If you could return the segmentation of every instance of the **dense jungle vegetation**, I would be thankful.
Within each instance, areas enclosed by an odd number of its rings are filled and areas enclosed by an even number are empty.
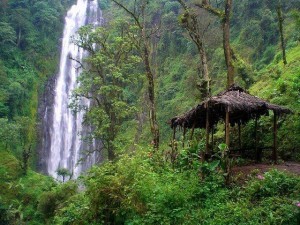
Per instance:
[[[62,183],[37,172],[38,138],[39,134],[38,103],[47,81],[57,73],[61,39],[65,14],[75,0],[0,0],[0,224],[203,224],[278,224],[295,225],[300,224],[300,176],[274,170],[262,174],[253,171],[241,181],[237,175],[232,177],[229,183],[225,182],[227,160],[223,125],[218,126],[215,135],[215,150],[219,160],[199,161],[199,152],[204,151],[205,143],[205,131],[195,130],[194,140],[182,147],[182,132],[177,132],[176,143],[172,142],[173,131],[167,123],[173,117],[187,111],[203,100],[208,90],[215,95],[227,87],[227,67],[223,47],[223,29],[225,0],[198,1],[188,0],[98,0],[106,22],[103,27],[95,29],[89,26],[82,27],[74,39],[75,43],[91,53],[82,63],[89,65],[79,78],[82,85],[74,91],[72,108],[79,110],[77,97],[87,95],[101,96],[101,104],[95,104],[87,113],[85,122],[95,127],[93,137],[103,141],[103,163],[94,167],[78,179]],[[230,18],[230,43],[235,82],[253,94],[271,102],[291,108],[293,114],[279,119],[278,150],[280,161],[300,161],[300,0],[282,1],[278,0],[233,0]],[[272,116],[260,118],[258,126],[259,146],[267,146],[272,144]],[[254,149],[253,134],[254,121],[242,127],[243,148]],[[282,22],[286,62],[284,63],[279,23]],[[239,158],[234,161],[234,165],[242,165],[252,159]],[[209,79],[205,75],[202,48],[205,52]],[[270,152],[264,151],[264,162],[270,162]],[[232,145],[236,145],[235,135],[238,131],[233,129]],[[96,44],[101,47],[96,51],[90,47]],[[102,68],[97,72],[92,68]]]

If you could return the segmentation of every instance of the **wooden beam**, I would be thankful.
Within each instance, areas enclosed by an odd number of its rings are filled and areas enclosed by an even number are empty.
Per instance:
[[[229,115],[229,109],[227,106],[226,110],[225,127],[225,142],[228,148],[229,148],[230,144],[230,130]]]
[[[194,121],[193,126],[191,131],[190,140],[192,141],[194,133],[195,126],[195,122]]]
[[[273,128],[273,159],[276,165],[277,161],[277,115],[275,111],[274,113],[274,119],[273,123],[274,121]]]

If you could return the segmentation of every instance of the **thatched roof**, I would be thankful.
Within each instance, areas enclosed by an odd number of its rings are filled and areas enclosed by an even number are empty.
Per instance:
[[[196,128],[205,128],[206,122],[206,113],[208,108],[209,122],[210,126],[217,124],[221,120],[225,120],[226,109],[229,111],[230,125],[239,124],[243,124],[247,122],[251,119],[264,115],[268,115],[270,109],[271,110],[278,115],[291,113],[291,110],[280,106],[269,103],[255,96],[248,94],[245,90],[240,87],[234,85],[225,91],[202,102],[194,108],[182,115],[172,118],[170,122],[172,128],[179,126],[189,128],[195,127]]]

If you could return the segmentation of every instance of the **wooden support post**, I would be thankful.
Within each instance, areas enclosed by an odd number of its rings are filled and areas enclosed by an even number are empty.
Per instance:
[[[207,102],[206,107],[206,145],[205,154],[208,154],[209,150],[209,106]]]
[[[195,127],[195,123],[194,123],[191,131],[190,140],[192,141]]]
[[[261,162],[262,160],[262,149],[258,148],[258,137],[257,133],[258,125],[258,115],[256,115],[255,122],[255,144],[256,160],[257,162]]]
[[[238,126],[238,132],[239,144],[239,148],[241,152],[242,150],[241,137],[241,125],[239,121]]]
[[[274,118],[273,133],[273,159],[276,165],[277,161],[277,115],[275,111],[274,114]]]
[[[225,152],[225,162],[226,168],[224,172],[228,175],[225,175],[225,184],[228,185],[230,181],[230,175],[231,171],[230,158],[229,160],[230,154],[230,122],[229,107],[227,107],[226,110],[225,127],[226,144],[228,148],[228,152]]]
[[[226,111],[225,126],[225,142],[228,148],[229,148],[230,144],[230,130],[229,115],[229,109],[227,106]]]
[[[173,140],[172,140],[174,143],[176,132],[176,127],[174,127],[173,130]]]
[[[174,165],[175,159],[174,161],[175,157],[173,156],[175,156],[177,149],[177,144],[175,140],[176,136],[176,127],[174,127],[173,130],[173,136],[171,144],[171,149],[170,158],[172,165],[173,170],[174,169]]]
[[[257,134],[258,118],[256,114],[255,120],[254,135],[255,137],[254,142],[255,140],[254,147],[255,145],[256,160],[258,162],[260,162],[260,155],[258,151],[258,147],[257,142],[258,141]]]
[[[172,150],[172,154],[175,147],[176,130],[176,127],[173,127],[173,135],[171,143],[172,148],[171,146]]]
[[[211,149],[213,153],[214,147],[214,128],[212,125],[211,132],[211,144],[212,146]]]

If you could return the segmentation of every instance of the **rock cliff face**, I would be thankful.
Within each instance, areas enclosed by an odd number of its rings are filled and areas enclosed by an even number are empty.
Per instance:
[[[47,161],[49,157],[49,151],[51,143],[51,129],[53,122],[53,112],[55,93],[55,82],[57,75],[54,75],[48,79],[44,87],[44,90],[42,94],[39,99],[38,118],[38,144],[37,148],[38,152],[38,158],[37,169],[43,173],[48,174],[47,169]]]

